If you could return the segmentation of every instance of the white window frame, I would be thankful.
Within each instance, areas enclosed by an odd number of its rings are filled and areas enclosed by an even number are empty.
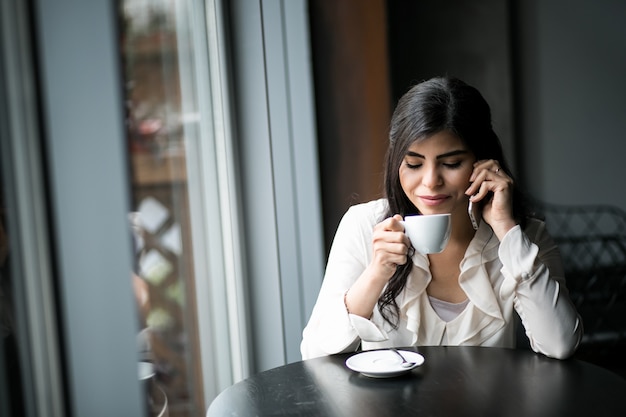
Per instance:
[[[323,277],[324,259],[312,73],[311,51],[309,39],[308,4],[307,0],[231,0],[229,4],[232,29],[232,48],[237,124],[236,140],[238,144],[247,268],[247,279],[250,290],[250,311],[251,343],[253,347],[252,370],[259,371],[301,359],[300,348],[301,334],[315,302]]]
[[[235,152],[233,148],[230,106],[230,81],[228,73],[226,32],[222,2],[215,0],[192,0],[187,3],[177,2],[176,14],[178,18],[179,64],[186,153],[188,186],[191,216],[191,223],[195,225],[192,236],[198,329],[201,342],[201,362],[205,403],[209,403],[220,392],[234,382],[250,374],[247,308],[246,304],[247,296],[239,226],[240,214]]]

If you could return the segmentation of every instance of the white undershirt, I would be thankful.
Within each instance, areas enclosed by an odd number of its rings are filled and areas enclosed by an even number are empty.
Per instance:
[[[437,299],[431,296],[428,296],[430,302],[433,309],[442,320],[446,322],[449,322],[456,318],[466,307],[469,301],[469,298],[459,303],[452,303]]]

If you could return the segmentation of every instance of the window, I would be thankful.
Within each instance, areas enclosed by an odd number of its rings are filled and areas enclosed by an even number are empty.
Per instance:
[[[0,63],[1,167],[5,197],[12,209],[6,217],[11,243],[11,266],[19,265],[19,289],[11,310],[16,310],[25,415],[140,415],[143,407],[156,414],[167,395],[169,416],[203,415],[208,404],[219,391],[255,371],[299,359],[299,338],[321,282],[322,252],[305,1],[259,1],[183,0],[58,3],[42,0],[3,2]],[[147,385],[138,382],[138,367],[156,375]],[[10,412],[5,401],[0,401],[0,413]],[[1,374],[0,395],[8,391]],[[252,41],[255,53],[245,53]],[[237,56],[232,64],[225,57]]]
[[[170,345],[184,335],[187,343],[179,354],[180,372],[189,376],[178,388],[167,393],[171,401],[182,401],[201,386],[208,401],[228,385],[256,371],[300,359],[299,345],[302,331],[314,303],[322,278],[323,256],[312,93],[306,1],[219,2],[181,1],[152,2],[124,1],[124,57],[128,103],[128,125],[133,172],[133,210],[143,225],[138,267],[150,290],[149,300],[166,300],[169,304],[158,306],[151,301],[146,321],[152,331],[152,351],[155,355],[160,344]],[[158,339],[155,334],[164,323],[181,332]],[[176,357],[154,358],[159,371],[159,360],[170,367]],[[179,298],[173,306],[167,298],[172,287]],[[173,235],[181,237],[176,245],[165,247]],[[225,20],[232,31],[226,36]]]
[[[238,213],[229,129],[224,95],[227,84],[220,61],[222,13],[217,2],[124,0],[122,4],[122,48],[127,116],[126,123],[132,178],[132,219],[136,245],[134,278],[141,315],[140,349],[145,361],[154,364],[156,389],[163,390],[168,399],[170,413],[183,416],[200,415],[220,390],[248,373],[245,299],[238,235]]]

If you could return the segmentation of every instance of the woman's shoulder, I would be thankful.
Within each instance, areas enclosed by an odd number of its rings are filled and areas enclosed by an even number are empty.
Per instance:
[[[387,199],[379,199],[353,205],[345,213],[341,221],[340,226],[342,228],[369,230],[375,225],[382,221],[387,210]]]
[[[374,227],[377,224],[382,220],[387,208],[387,203],[385,199],[381,199],[357,204],[350,207],[343,216],[340,222],[335,235],[333,246],[353,248],[350,250],[356,250],[355,248],[362,247],[365,252],[368,252],[367,246],[370,242]]]
[[[345,216],[375,224],[382,220],[388,208],[388,201],[384,198],[379,199],[357,204],[350,207],[346,213]]]

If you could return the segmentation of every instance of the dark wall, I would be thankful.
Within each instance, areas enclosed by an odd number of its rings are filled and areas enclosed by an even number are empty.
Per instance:
[[[609,204],[626,210],[626,190],[624,184],[626,169],[624,158],[626,151],[626,38],[626,0],[517,0],[520,55],[520,107],[523,131],[522,139],[527,186],[533,194],[549,202],[565,204]]]
[[[507,157],[524,189],[536,197],[551,202],[569,204],[610,204],[626,209],[626,193],[622,184],[626,174],[622,156],[626,153],[626,76],[626,26],[621,22],[626,14],[626,2],[611,0],[473,0],[419,0],[310,0],[310,10],[319,138],[324,223],[327,246],[331,240],[340,217],[350,204],[377,197],[381,192],[382,167],[389,117],[398,97],[418,81],[440,74],[454,75],[477,87],[491,105],[495,131],[501,138]]]
[[[412,85],[421,80],[443,74],[455,75],[476,86],[491,104],[496,132],[500,135],[511,165],[515,167],[512,119],[512,92],[508,3],[500,0],[465,1],[461,0],[438,1],[334,0],[310,0],[309,6],[317,119],[325,242],[328,250],[340,219],[350,205],[380,197],[382,193],[383,163],[387,142],[389,120],[397,99]]]
[[[387,1],[388,29],[392,99],[394,104],[409,87],[422,80],[445,74],[460,78],[479,89],[491,106],[495,130],[500,137],[511,165],[515,167],[513,123],[513,78],[511,62],[511,41],[509,19],[509,6],[507,1],[497,0],[466,1],[462,0],[422,0],[418,1]]]

